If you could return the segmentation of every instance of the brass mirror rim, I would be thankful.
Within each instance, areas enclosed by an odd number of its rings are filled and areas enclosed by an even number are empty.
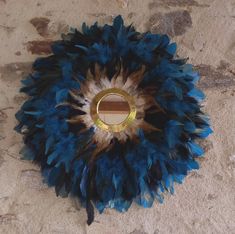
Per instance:
[[[91,104],[90,113],[93,120],[96,126],[106,131],[119,132],[125,130],[134,120],[136,116],[136,109],[135,105],[134,98],[131,96],[125,91],[121,89],[117,88],[110,88],[102,91],[97,94],[93,99]],[[107,96],[112,95],[112,94],[121,96],[122,97],[127,101],[129,105],[130,111],[128,115],[125,120],[118,124],[108,124],[101,120],[98,114],[98,108],[101,101]]]

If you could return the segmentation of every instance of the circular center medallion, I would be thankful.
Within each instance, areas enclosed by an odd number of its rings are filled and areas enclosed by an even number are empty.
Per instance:
[[[132,123],[136,116],[136,109],[134,99],[128,93],[121,89],[115,88],[111,88],[102,91],[95,96],[92,101],[91,106],[91,116],[96,126],[102,129],[107,131],[118,132],[122,131],[126,128]]]

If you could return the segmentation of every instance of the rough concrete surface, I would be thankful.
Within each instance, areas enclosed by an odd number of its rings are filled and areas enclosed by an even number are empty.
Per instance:
[[[68,234],[92,233],[97,234],[127,234],[190,233],[235,233],[235,111],[235,0],[90,0],[0,0],[0,175],[0,233],[51,234],[55,233]],[[21,78],[29,72],[33,61],[38,55],[43,56],[50,53],[50,46],[51,41],[59,38],[61,33],[66,32],[70,26],[80,28],[83,21],[90,24],[96,21],[102,24],[111,22],[114,16],[122,14],[125,19],[126,23],[133,23],[139,31],[147,31],[167,33],[179,44],[178,53],[179,57],[188,57],[190,63],[194,63],[202,76],[199,86],[208,94],[203,108],[211,117],[214,134],[202,143],[206,151],[205,158],[201,160],[201,170],[190,173],[183,185],[176,185],[176,191],[174,197],[166,194],[164,204],[155,203],[151,209],[144,209],[134,204],[127,213],[121,213],[108,209],[101,216],[96,212],[95,222],[90,226],[86,226],[86,213],[78,203],[68,198],[57,198],[53,188],[48,188],[42,181],[39,168],[28,161],[22,161],[18,152],[22,145],[22,138],[12,130],[16,123],[14,115],[26,97],[18,92]]]

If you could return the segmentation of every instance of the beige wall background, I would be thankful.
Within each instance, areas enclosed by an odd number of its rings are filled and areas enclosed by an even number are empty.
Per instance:
[[[234,179],[235,159],[235,0],[229,0],[92,0],[0,0],[0,233],[47,234],[81,234],[86,233],[93,234],[121,234],[196,233],[235,233],[235,183]],[[13,116],[26,97],[18,92],[21,78],[30,71],[31,65],[34,59],[39,56],[44,56],[50,53],[49,47],[51,40],[59,39],[61,33],[66,32],[70,26],[79,28],[84,21],[89,24],[97,20],[100,24],[109,23],[118,13],[124,16],[126,24],[133,23],[139,31],[149,30],[153,32],[167,33],[179,44],[178,53],[180,57],[189,57],[189,62],[195,64],[202,77],[199,86],[203,89],[207,96],[204,109],[211,117],[214,134],[202,143],[206,151],[205,158],[201,160],[201,170],[193,172],[187,177],[183,185],[176,185],[176,191],[174,197],[166,194],[164,204],[155,203],[151,209],[143,209],[134,204],[128,212],[122,214],[110,209],[106,210],[102,215],[96,214],[95,221],[90,227],[86,226],[86,212],[79,204],[69,198],[57,198],[52,187],[48,188],[42,181],[39,168],[31,163],[20,159],[19,150],[22,145],[22,138],[13,131],[16,121]]]

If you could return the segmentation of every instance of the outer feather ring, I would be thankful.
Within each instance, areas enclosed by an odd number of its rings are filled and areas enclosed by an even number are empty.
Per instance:
[[[199,168],[196,158],[203,156],[204,150],[196,143],[196,139],[205,138],[212,132],[209,123],[209,119],[201,110],[201,102],[204,98],[204,94],[194,86],[200,77],[190,64],[186,64],[186,59],[175,59],[176,43],[170,43],[168,36],[164,35],[138,32],[131,26],[124,26],[122,18],[118,15],[112,25],[99,26],[95,24],[90,27],[83,24],[81,33],[75,29],[52,45],[53,55],[35,60],[33,71],[23,82],[24,87],[20,90],[30,96],[16,115],[19,122],[16,130],[24,135],[24,141],[25,145],[21,152],[26,159],[32,160],[40,165],[45,181],[51,186],[55,187],[57,195],[66,196],[70,194],[80,199],[82,205],[86,207],[88,215],[88,225],[92,222],[94,217],[93,210],[93,205],[102,213],[105,208],[109,207],[121,211],[126,211],[134,201],[144,207],[150,207],[156,197],[162,203],[164,191],[174,192],[174,182],[181,183],[190,170]],[[104,131],[96,126],[90,115],[90,105],[95,95],[104,89],[115,87],[114,83],[125,90],[129,95],[138,98],[136,119],[132,122],[131,127],[116,133]],[[126,84],[127,80],[133,80],[132,85]],[[120,75],[124,80],[116,79]],[[145,69],[141,70],[144,65]]]

